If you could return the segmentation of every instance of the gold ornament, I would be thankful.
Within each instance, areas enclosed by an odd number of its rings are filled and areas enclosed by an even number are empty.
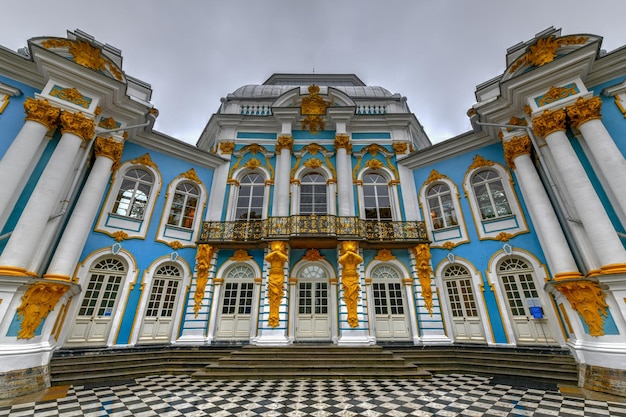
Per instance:
[[[364,259],[358,253],[358,243],[354,241],[343,241],[338,262],[343,266],[341,280],[344,294],[343,298],[346,304],[348,316],[347,320],[349,325],[354,328],[358,326],[357,306],[360,288],[357,267]]]
[[[317,158],[312,158],[308,160],[303,164],[303,165],[308,168],[313,169],[320,168],[322,165],[321,161]]]
[[[17,309],[18,318],[21,318],[20,329],[17,336],[18,339],[28,339],[33,338],[36,330],[42,322],[54,308],[58,301],[68,290],[69,286],[56,283],[43,282],[39,282],[27,288],[28,289],[22,297],[22,303]]]
[[[304,259],[308,261],[316,261],[323,260],[324,258],[317,249],[308,249],[306,253],[303,258]]]
[[[229,142],[220,142],[219,147],[221,153],[226,154],[232,154],[233,151],[235,146],[235,143],[231,141],[227,141]]]
[[[366,166],[370,169],[374,170],[382,168],[384,166],[383,163],[376,159],[372,159],[366,162]]]
[[[28,97],[24,103],[26,114],[25,120],[28,120],[40,123],[50,130],[56,129],[59,122],[59,118],[61,110],[52,106],[46,99],[35,99]]]
[[[179,175],[179,178],[184,178],[188,179],[197,183],[201,183],[201,182],[194,168],[191,168],[186,172]]]
[[[426,185],[438,180],[445,179],[449,179],[448,177],[438,172],[438,171],[434,169],[430,172],[429,176],[424,183],[424,185]]]
[[[50,92],[50,96],[58,98],[84,108],[88,109],[91,103],[91,98],[87,97],[82,94],[75,88],[62,88],[55,85]]]
[[[292,151],[293,142],[293,138],[289,135],[282,135],[278,137],[277,142],[275,149],[277,153],[281,152],[282,149],[289,149],[289,151]]]
[[[112,117],[108,117],[110,118],[102,118],[98,124],[98,128],[99,127],[106,129],[111,129],[116,128],[120,126],[120,123],[116,122],[114,118]]]
[[[473,162],[469,167],[468,170],[472,170],[478,168],[492,166],[495,164],[491,161],[487,160],[483,157],[479,155],[475,155],[475,159],[474,157]]]
[[[604,335],[604,321],[608,314],[608,305],[605,300],[605,296],[596,282],[584,280],[578,280],[555,284],[556,289],[562,293],[568,300],[572,308],[580,315],[587,325],[591,336],[600,336]]]
[[[535,101],[539,107],[555,102],[576,94],[579,92],[576,84],[571,84],[564,87],[560,87],[552,86],[545,95],[539,97],[535,99]]]
[[[112,138],[97,137],[94,144],[94,152],[96,157],[102,156],[111,159],[113,162],[112,170],[114,171],[117,170],[123,151],[124,144]]]
[[[403,154],[407,153],[409,147],[407,142],[394,142],[392,145],[392,149],[398,154]]]
[[[116,231],[118,232],[114,232],[112,235],[118,243],[128,238],[128,234],[126,232],[122,231]]]
[[[308,88],[309,96],[303,97],[300,110],[302,115],[306,116],[301,124],[303,130],[308,130],[310,133],[315,134],[324,129],[325,125],[322,115],[325,115],[327,108],[330,104],[322,99],[319,95],[319,87],[313,84]]]
[[[260,167],[261,164],[259,159],[255,158],[250,158],[244,165],[245,167],[252,170],[257,168]]]
[[[433,314],[433,294],[431,286],[432,267],[431,266],[431,256],[430,249],[428,244],[421,244],[413,248],[412,248],[416,261],[416,267],[419,281],[421,286],[423,299],[427,310],[432,317]]]
[[[334,145],[335,149],[338,150],[342,148],[345,148],[348,153],[352,151],[352,146],[350,142],[350,136],[347,134],[338,134],[335,136]]]
[[[152,161],[150,155],[147,153],[139,157],[134,159],[129,162],[132,164],[134,164],[148,166],[157,169],[157,165]]]
[[[279,323],[279,309],[282,298],[284,294],[284,265],[288,258],[287,256],[286,245],[284,241],[274,241],[270,243],[270,251],[264,258],[270,265],[268,280],[268,295],[270,307],[268,322],[270,327],[277,327]]]
[[[518,68],[526,64],[537,66],[541,66],[553,61],[557,55],[557,51],[561,46],[566,45],[584,44],[588,39],[588,37],[577,37],[571,36],[554,39],[554,36],[549,36],[551,37],[539,39],[534,45],[530,46],[529,50],[525,55],[520,58],[511,66],[510,73],[514,73]]]
[[[389,249],[381,249],[374,258],[375,260],[386,261],[397,259],[391,252]]]
[[[204,295],[207,282],[208,282],[208,275],[210,267],[210,264],[216,249],[208,244],[199,244],[197,248],[196,261],[197,278],[196,283],[196,290],[194,294],[194,312],[196,318],[199,312]]]
[[[513,235],[509,233],[504,232],[500,232],[495,238],[495,239],[503,242],[507,242],[514,237],[513,236]]]
[[[239,249],[235,251],[233,256],[228,259],[233,260],[238,262],[241,262],[246,261],[252,259],[252,256],[249,255],[247,251],[242,249]]]

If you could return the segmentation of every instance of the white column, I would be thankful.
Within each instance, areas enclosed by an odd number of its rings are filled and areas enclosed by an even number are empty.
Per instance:
[[[28,271],[31,259],[43,231],[53,210],[59,203],[58,199],[62,188],[74,167],[74,161],[83,140],[89,140],[93,135],[95,126],[94,122],[81,114],[75,114],[64,112],[61,117],[64,129],[61,139],[44,170],[0,258],[0,274],[15,275],[37,275],[32,271]]]
[[[622,268],[626,263],[626,252],[611,222],[584,169],[571,145],[565,132],[565,110],[547,111],[533,120],[534,129],[536,134],[543,136],[554,158],[555,163],[567,190],[575,206],[586,233],[601,263],[603,270],[610,271]]]
[[[5,224],[19,193],[18,189],[28,171],[38,150],[41,146],[48,131],[56,128],[60,111],[61,110],[50,105],[47,100],[40,100],[28,98],[24,104],[27,115],[24,125],[0,161],[0,178],[2,178],[2,185],[0,189],[0,231]]]
[[[567,112],[573,126],[579,129],[602,174],[623,214],[626,214],[626,162],[621,152],[606,129],[601,119],[600,111],[602,102],[599,96],[588,99],[578,98],[576,104],[568,107]]]
[[[291,159],[291,152],[293,141],[291,135],[282,135],[278,137],[276,149],[279,154],[277,160],[277,170],[275,182],[275,186],[274,207],[273,216],[288,216],[289,214],[290,195],[289,191],[290,185]]]
[[[551,271],[555,279],[577,278],[581,276],[566,239],[545,189],[530,157],[531,147],[531,140],[528,135],[521,137],[514,137],[510,140],[503,143],[507,163],[516,173],[521,191],[536,229],[540,243],[545,254]]]
[[[98,137],[95,143],[95,149],[96,159],[67,225],[44,277],[52,279],[70,280],[90,231],[92,224],[100,206],[108,182],[111,174],[111,169],[114,163],[118,163],[121,157],[124,144],[112,138],[104,138]]]
[[[348,151],[351,147],[349,140],[349,135],[342,133],[335,136],[335,147],[337,154],[336,158],[337,162],[337,178],[338,200],[338,215],[342,217],[354,216],[354,211],[352,208],[350,203],[351,199],[350,197],[353,191],[352,181],[350,169],[350,163]]]

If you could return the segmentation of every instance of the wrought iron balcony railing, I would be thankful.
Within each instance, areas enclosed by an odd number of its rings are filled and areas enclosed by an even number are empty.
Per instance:
[[[296,215],[283,217],[273,217],[263,220],[217,222],[203,222],[199,243],[240,242],[246,242],[253,243],[272,240],[285,240],[301,238],[321,238],[341,240],[361,240],[373,242],[423,243],[428,242],[428,237],[424,222],[418,221],[408,221],[404,222],[363,220],[356,217],[341,217],[329,215]]]

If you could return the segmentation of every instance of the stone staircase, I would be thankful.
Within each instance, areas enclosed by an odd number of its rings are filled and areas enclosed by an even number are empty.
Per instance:
[[[432,374],[409,363],[401,357],[388,350],[384,350],[381,346],[361,347],[340,347],[332,345],[296,345],[287,347],[269,347],[247,346],[228,355],[192,374],[192,378],[211,379],[348,379],[431,378]]]
[[[356,348],[340,347],[333,345],[296,345],[286,347],[226,346],[181,347],[177,346],[149,346],[126,349],[65,349],[55,352],[50,365],[52,385],[94,383],[105,381],[127,380],[153,374],[190,374],[195,378],[226,379],[348,378],[429,378],[431,373],[466,373],[515,378],[569,385],[577,385],[578,378],[576,362],[568,350],[556,348],[499,348],[475,346],[431,346],[425,347],[390,345]]]

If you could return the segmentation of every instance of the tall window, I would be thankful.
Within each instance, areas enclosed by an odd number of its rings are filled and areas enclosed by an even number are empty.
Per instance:
[[[498,173],[494,170],[489,169],[480,171],[473,176],[471,182],[482,220],[486,220],[511,215],[512,213],[502,182]]]
[[[112,212],[119,215],[141,220],[144,216],[150,193],[154,181],[152,176],[148,171],[141,169],[135,168],[127,171],[124,175]]]
[[[389,221],[393,220],[392,216],[391,203],[388,184],[384,177],[379,174],[372,173],[364,175],[362,188],[363,190],[363,198],[365,217],[368,220]]]
[[[222,314],[251,314],[254,283],[252,281],[255,272],[249,267],[245,265],[236,265],[228,271],[224,288],[224,293],[222,305]]]
[[[245,175],[240,182],[240,186],[235,214],[235,220],[245,220],[260,219],[262,218],[265,188],[263,176],[257,173],[251,173]]]
[[[394,315],[399,314],[404,314],[403,297],[403,289],[400,280],[400,276],[395,269],[384,265],[379,265],[371,272],[373,281],[372,285],[374,301],[374,308],[377,315],[381,314],[385,315],[390,314]]]
[[[327,197],[326,182],[324,176],[318,173],[308,173],[302,177],[300,191],[300,214],[307,215],[312,214],[323,215],[327,214]]]
[[[448,185],[444,183],[438,182],[429,187],[426,194],[428,206],[434,229],[440,229],[458,225],[458,222],[454,205],[452,199],[451,191]]]
[[[167,224],[170,225],[189,229],[193,227],[193,222],[197,209],[199,196],[200,194],[197,186],[189,182],[181,182],[176,188],[170,209]]]

